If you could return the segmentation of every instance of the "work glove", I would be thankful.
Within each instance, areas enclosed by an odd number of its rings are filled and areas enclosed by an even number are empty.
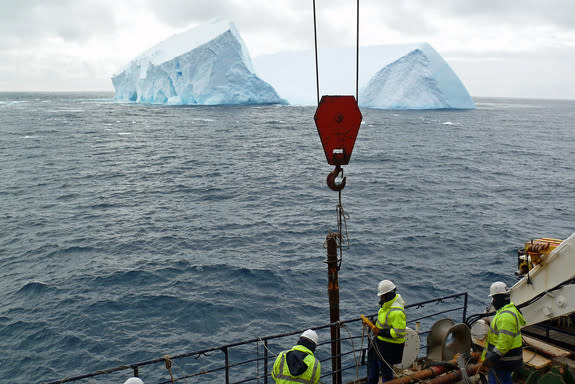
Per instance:
[[[377,335],[378,331],[378,329],[368,318],[363,315],[361,315],[361,318],[363,322],[363,324],[367,325],[372,331],[373,333]]]
[[[499,360],[501,357],[496,353],[492,351],[488,351],[486,355],[486,357],[484,363],[483,363],[485,367],[491,368],[495,365],[496,365]]]
[[[385,328],[383,329],[379,329],[378,336],[381,336],[387,338],[392,338],[392,336],[389,328]]]

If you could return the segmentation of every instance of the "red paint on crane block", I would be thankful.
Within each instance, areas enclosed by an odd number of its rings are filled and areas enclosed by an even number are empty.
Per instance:
[[[323,95],[314,116],[315,123],[323,146],[327,161],[330,165],[348,165],[355,142],[362,120],[362,116],[354,96],[343,95],[335,96],[327,96]]]

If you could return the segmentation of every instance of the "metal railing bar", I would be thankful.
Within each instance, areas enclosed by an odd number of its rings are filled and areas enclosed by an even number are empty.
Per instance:
[[[193,377],[200,376],[215,372],[224,370],[226,368],[224,367],[218,367],[220,368],[215,368],[208,370],[201,371],[196,373],[183,376],[174,379],[176,382],[187,378],[191,378]],[[171,380],[166,380],[168,381],[163,381],[157,384],[171,384]]]
[[[338,370],[334,371],[330,371],[329,373],[324,374],[319,377],[322,377],[331,376],[334,372],[341,373],[347,371],[351,369],[355,369],[356,367],[355,365],[351,365],[345,368],[342,368]]]
[[[254,376],[256,377],[252,377],[239,381],[231,383],[233,384],[241,384],[247,382],[254,381],[262,377],[263,376]]]
[[[264,366],[264,384],[267,384],[268,370],[268,344],[266,339],[264,342],[264,361],[265,359]]]
[[[225,354],[225,383],[228,384],[229,384],[229,348],[225,347],[223,350]]]
[[[225,345],[186,353],[169,356],[170,361],[190,357],[210,357],[210,353],[218,351],[223,352],[225,356],[225,366],[202,371],[194,374],[181,377],[178,380],[202,375],[223,370],[226,370],[226,384],[229,384],[229,369],[235,367],[253,362],[264,361],[264,373],[268,372],[268,363],[273,357],[268,356],[268,341],[283,338],[294,335],[299,334],[305,330],[299,330],[290,332],[263,337],[254,338]],[[91,373],[69,377],[54,381],[48,382],[44,384],[57,384],[80,380],[93,377],[130,369],[136,371],[141,367],[154,364],[163,363],[166,361],[166,357],[161,357],[128,365],[122,365],[114,368],[96,371]],[[418,309],[430,303],[443,304],[448,300],[464,297],[465,301],[463,306],[436,312],[430,315],[423,316],[410,320],[407,324],[412,324],[418,321],[440,315],[461,310],[465,311],[467,302],[467,293],[458,293],[439,298],[428,300],[422,302],[406,305],[404,309],[414,308]],[[262,342],[266,347],[264,350],[264,357],[259,357],[259,352],[257,358],[231,364],[229,361],[230,358],[229,353],[231,348]],[[340,326],[361,321],[361,317],[350,319],[327,324],[310,328],[315,330],[329,328],[336,326]],[[362,335],[354,336],[350,334],[339,338],[339,342],[345,342],[345,347],[352,347],[347,342],[360,339],[366,336]],[[339,357],[349,355],[357,351],[352,350],[340,354]],[[256,378],[264,377],[267,384],[267,379],[270,375],[266,374],[263,376],[257,376]],[[330,340],[319,345],[323,345],[330,344],[334,341]],[[357,350],[364,352],[367,348],[367,346]],[[420,332],[420,335],[425,335],[429,332]],[[378,315],[375,313],[367,317],[372,317]],[[331,360],[331,356],[323,361]],[[170,383],[170,381],[160,383],[161,384]]]
[[[122,370],[133,369],[137,367],[136,365],[125,365],[119,366],[114,368],[103,370],[96,371],[91,373],[70,377],[65,378],[47,383],[48,384],[57,384],[69,382],[97,376],[117,372]],[[161,360],[164,361],[166,360]]]
[[[456,308],[442,311],[429,315],[421,317],[420,317],[416,320],[420,320],[437,316],[443,314],[456,311],[462,309],[462,307],[460,308]],[[415,319],[414,321],[416,321]]]
[[[228,365],[230,368],[239,366],[244,365],[248,363],[255,362],[262,359],[255,358],[253,359],[251,359],[238,362],[234,363],[232,363]]]
[[[468,294],[465,292],[461,292],[463,293],[458,293],[446,296],[439,298],[433,299],[408,305],[405,306],[405,310],[406,309],[414,307],[420,307],[426,304],[433,303],[440,304],[445,300],[447,300],[460,297],[462,296],[466,296]]]

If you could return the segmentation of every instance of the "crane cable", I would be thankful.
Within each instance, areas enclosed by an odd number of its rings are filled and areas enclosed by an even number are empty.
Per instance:
[[[316,84],[317,102],[319,106],[320,98],[319,73],[318,54],[317,26],[316,9],[315,0],[313,0],[313,9],[314,31],[315,60],[316,80]],[[357,0],[356,5],[356,62],[355,85],[355,96],[357,102],[358,100],[358,95],[359,73],[359,20],[360,22],[359,13],[359,0]]]
[[[315,0],[313,0],[313,7],[314,29],[314,36],[315,56],[315,60],[316,80],[316,84],[317,104],[319,105],[320,100],[319,91],[319,79],[318,58],[318,54],[317,33],[316,10],[315,4]]]
[[[343,208],[341,196],[341,188],[338,191],[339,198],[337,207],[338,225],[338,236],[337,236],[339,252],[339,257],[337,267],[338,271],[340,269],[343,258],[343,244],[347,242],[347,249],[349,249],[349,239],[347,229],[347,220],[349,217]],[[319,67],[317,29],[317,21],[315,0],[313,0],[314,39],[315,55],[316,87],[317,103],[319,106],[320,100]],[[358,97],[359,71],[359,0],[357,0],[356,5],[356,62],[355,85],[355,98],[357,103]],[[342,176],[343,178],[343,170],[341,170]],[[342,233],[345,229],[345,234]]]
[[[345,211],[342,204],[341,195],[341,191],[339,191],[339,202],[337,206],[338,228],[338,246],[340,253],[338,261],[337,268],[339,270],[341,266],[343,257],[343,244],[346,243],[346,249],[349,249],[350,244],[347,227],[347,220],[349,217]]]
[[[358,100],[358,94],[359,72],[359,0],[357,0],[356,11],[356,103]]]

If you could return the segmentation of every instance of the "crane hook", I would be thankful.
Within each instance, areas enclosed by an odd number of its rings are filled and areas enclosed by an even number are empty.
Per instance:
[[[341,182],[336,184],[335,180],[339,173],[343,174],[343,169],[339,166],[341,165],[336,165],[334,170],[328,174],[327,179],[327,184],[330,189],[334,191],[340,191],[344,189],[346,182],[346,177],[343,177]]]

